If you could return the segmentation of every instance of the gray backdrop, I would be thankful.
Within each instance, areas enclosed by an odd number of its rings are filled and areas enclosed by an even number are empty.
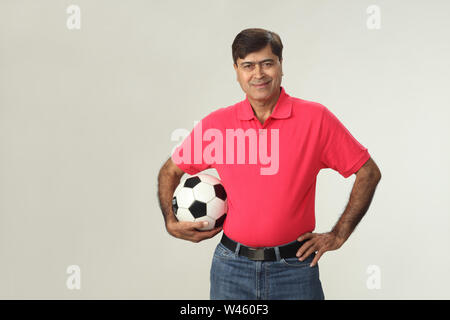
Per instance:
[[[384,175],[368,212],[354,233],[340,250],[326,253],[319,263],[326,299],[448,299],[450,282],[449,233],[449,108],[448,89],[450,73],[449,1],[331,1],[167,1],[109,0],[35,1],[1,0],[0,8],[0,298],[79,299],[208,299],[211,257],[219,236],[197,244],[173,238],[166,233],[156,195],[158,170],[178,141],[171,141],[171,134],[180,127],[190,131],[196,122],[215,109],[231,105],[245,98],[232,68],[231,43],[238,32],[247,27],[261,27],[278,32],[284,44],[283,85],[291,96],[319,102],[328,107],[369,151]],[[329,168],[318,175],[316,204],[317,232],[328,232],[344,209],[356,176],[345,179]],[[66,11],[72,3],[81,9],[81,29],[71,29],[66,25],[72,14]],[[70,289],[67,268],[73,264],[80,267],[81,289]],[[380,29],[369,28],[371,4],[380,9]]]

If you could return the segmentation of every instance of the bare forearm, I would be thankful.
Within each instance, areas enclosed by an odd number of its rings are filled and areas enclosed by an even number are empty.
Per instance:
[[[165,227],[169,234],[177,238],[191,241],[196,243],[211,238],[221,231],[221,227],[217,227],[211,230],[205,231],[198,231],[205,226],[206,221],[178,221],[174,214],[172,207],[172,200],[174,192],[184,173],[179,170],[177,174],[173,164],[170,170],[171,161],[169,159],[161,169],[158,176],[158,194],[159,204],[162,211],[165,222]]]
[[[175,174],[171,174],[166,168],[167,167],[163,166],[159,173],[158,178],[158,196],[160,208],[161,208],[166,225],[167,227],[167,222],[176,220],[173,212],[172,205],[172,199],[174,191],[179,183],[181,178]]]
[[[334,233],[341,243],[342,244],[347,240],[367,211],[372,200],[377,185],[379,181],[378,177],[368,175],[370,176],[357,176],[351,192],[349,201],[343,213],[331,232]]]

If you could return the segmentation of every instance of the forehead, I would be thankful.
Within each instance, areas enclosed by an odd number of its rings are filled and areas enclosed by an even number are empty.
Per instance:
[[[266,59],[272,59],[277,60],[278,57],[273,53],[270,45],[267,45],[267,46],[259,51],[254,52],[250,53],[242,59],[238,58],[237,60],[238,64],[240,62],[255,62],[260,61]]]

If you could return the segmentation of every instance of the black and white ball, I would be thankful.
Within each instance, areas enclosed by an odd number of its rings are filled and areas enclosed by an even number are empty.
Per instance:
[[[228,210],[227,201],[227,197],[225,189],[218,178],[207,174],[198,174],[188,178],[183,182],[179,184],[175,190],[172,202],[173,211],[179,221],[208,221],[208,226],[198,230],[210,230],[216,227],[223,225]]]

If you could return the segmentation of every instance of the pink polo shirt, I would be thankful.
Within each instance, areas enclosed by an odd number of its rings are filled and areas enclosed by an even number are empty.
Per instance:
[[[215,110],[200,121],[172,155],[172,159],[180,169],[189,174],[193,175],[209,168],[216,169],[227,193],[228,201],[228,212],[223,228],[224,233],[232,239],[245,245],[255,247],[265,247],[281,245],[295,240],[304,232],[312,232],[315,228],[315,200],[316,178],[321,169],[330,168],[339,172],[345,179],[356,172],[370,157],[368,150],[358,142],[337,118],[324,106],[318,103],[290,97],[281,86],[281,94],[273,111],[262,126],[254,114],[248,98],[231,106]]]

